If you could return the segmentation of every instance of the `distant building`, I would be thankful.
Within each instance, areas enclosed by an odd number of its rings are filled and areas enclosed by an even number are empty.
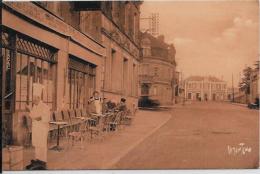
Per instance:
[[[176,75],[175,49],[173,45],[166,44],[163,36],[155,37],[147,33],[142,33],[141,36],[142,58],[140,64],[140,70],[139,75],[140,85],[139,96],[148,96],[152,99],[159,100],[160,104],[164,105],[165,104],[171,104],[175,103],[175,89],[177,86],[178,79]]]
[[[185,79],[184,83],[185,95],[185,99],[189,100],[193,100],[212,101],[223,101],[227,99],[227,84],[226,82],[215,77],[209,76],[205,77],[201,76],[191,76],[186,79]]]

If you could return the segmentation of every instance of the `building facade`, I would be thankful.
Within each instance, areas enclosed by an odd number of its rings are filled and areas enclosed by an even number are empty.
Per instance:
[[[185,95],[185,99],[189,100],[193,100],[212,101],[223,101],[227,99],[227,84],[226,82],[215,77],[210,76],[206,77],[200,76],[191,76],[184,80]]]
[[[127,1],[102,1],[98,2],[77,2],[77,6],[81,13],[81,18],[83,18],[86,24],[92,23],[93,25],[83,25],[85,26],[82,30],[95,36],[102,44],[105,48],[105,54],[104,61],[102,85],[101,90],[104,96],[104,97],[118,101],[123,97],[126,98],[127,104],[129,108],[137,107],[138,95],[138,70],[140,57],[139,53],[140,49],[140,31],[139,27],[140,9],[141,2]]]
[[[2,5],[2,42],[1,46],[2,52],[1,64],[3,68],[1,72],[1,79],[3,83],[1,90],[1,106],[4,132],[3,139],[5,144],[23,144],[26,130],[24,119],[28,114],[25,110],[26,105],[32,105],[33,90],[32,85],[35,81],[44,85],[44,96],[42,96],[43,101],[51,107],[52,111],[65,109],[88,108],[87,102],[93,91],[97,90],[103,92],[103,96],[112,99],[118,100],[122,97],[126,97],[128,105],[132,107],[137,101],[137,78],[139,54],[138,40],[139,18],[139,9],[140,3],[128,2],[103,2],[4,2]],[[125,19],[121,17],[124,12]],[[119,27],[118,21],[123,25]]]
[[[155,37],[147,33],[142,33],[141,38],[142,55],[142,59],[140,65],[139,78],[140,82],[139,93],[140,96],[148,96],[152,99],[155,99],[159,101],[161,105],[166,105],[175,103],[175,91],[177,84],[178,78],[176,78],[176,67],[175,56],[176,52],[174,46],[165,43],[163,36]]]

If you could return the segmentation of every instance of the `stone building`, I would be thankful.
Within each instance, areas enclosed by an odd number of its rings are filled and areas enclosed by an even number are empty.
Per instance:
[[[139,22],[141,1],[102,1],[100,2],[76,2],[77,6],[81,13],[81,16],[86,24],[90,23],[95,25],[86,25],[81,29],[88,33],[89,33],[102,42],[102,44],[105,48],[104,67],[103,71],[104,75],[102,89],[104,97],[118,101],[123,97],[127,99],[127,104],[129,108],[137,107],[138,91],[138,69],[139,65],[140,35]]]
[[[223,101],[227,99],[227,84],[226,82],[215,77],[209,76],[204,76],[206,77],[200,76],[191,76],[184,80],[185,95],[185,99],[189,100],[193,100],[212,101]]]
[[[141,38],[142,55],[142,59],[140,65],[139,77],[140,83],[139,82],[140,87],[139,94],[141,96],[148,96],[152,99],[159,100],[160,104],[163,105],[171,104],[175,103],[175,89],[177,85],[176,70],[175,54],[176,52],[174,46],[167,44],[164,40],[164,36],[159,36],[156,38],[148,33],[142,33]]]
[[[19,144],[23,144],[26,128],[24,118],[27,114],[25,110],[25,104],[32,105],[32,99],[33,93],[32,84],[37,81],[45,86],[45,95],[41,98],[51,107],[53,111],[63,109],[87,108],[87,101],[94,90],[103,92],[105,97],[118,100],[122,97],[126,97],[128,106],[133,108],[133,103],[137,104],[137,78],[139,55],[139,10],[140,2],[113,2],[109,1],[95,2],[40,2],[4,2],[2,5],[2,42],[1,46],[2,52],[1,65],[2,69],[1,74],[1,80],[3,83],[1,90],[2,113],[4,132],[4,143],[8,144],[12,143]]]

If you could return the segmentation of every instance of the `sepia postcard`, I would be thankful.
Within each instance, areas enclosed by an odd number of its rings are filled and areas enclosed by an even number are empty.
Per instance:
[[[2,1],[1,6],[1,57],[0,61],[2,137],[2,171],[77,170],[129,170],[224,169],[259,169],[259,131],[259,60],[260,56],[259,31],[259,0],[188,0],[154,1],[144,0],[142,1]]]

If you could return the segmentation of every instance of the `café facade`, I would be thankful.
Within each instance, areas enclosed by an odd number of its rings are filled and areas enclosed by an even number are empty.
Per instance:
[[[71,109],[87,107],[87,101],[94,90],[100,91],[102,87],[104,68],[105,47],[98,41],[87,34],[80,31],[66,22],[61,18],[43,8],[36,3],[28,2],[4,2],[2,5],[2,20],[1,45],[2,57],[0,62],[2,67],[1,72],[1,103],[3,134],[2,141],[4,145],[12,144],[23,145],[25,139],[26,125],[25,116],[29,114],[24,110],[26,105],[32,106],[32,101],[33,91],[32,84],[36,82],[44,85],[44,94],[42,97],[43,101],[49,105],[53,111],[64,109]]]

